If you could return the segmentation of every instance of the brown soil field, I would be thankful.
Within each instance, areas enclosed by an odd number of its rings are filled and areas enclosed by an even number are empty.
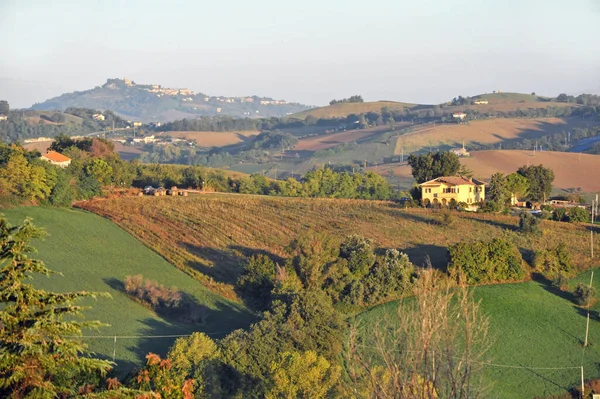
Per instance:
[[[480,151],[472,152],[470,157],[460,160],[464,165],[474,171],[475,177],[488,178],[494,173],[499,172],[507,174],[512,172],[524,165],[537,165],[541,164],[552,169],[555,175],[553,187],[564,189],[580,188],[584,192],[600,192],[600,155],[544,151],[537,151],[534,156],[532,151],[512,150],[502,151]]]
[[[41,154],[46,153],[47,149],[49,148],[53,141],[45,141],[41,142],[27,143],[23,144],[23,147],[29,151],[36,150],[40,151]]]
[[[139,147],[125,145],[117,141],[113,141],[115,152],[119,153],[122,159],[128,161],[139,157],[143,150]]]
[[[399,155],[404,147],[404,154],[430,148],[435,149],[441,146],[461,146],[464,140],[468,151],[469,143],[488,144],[495,144],[507,140],[534,139],[543,135],[556,134],[580,126],[586,126],[590,122],[579,118],[534,118],[530,119],[520,118],[497,118],[485,120],[478,120],[463,124],[450,123],[446,124],[429,125],[419,128],[414,131],[399,137],[394,154]]]
[[[200,281],[213,291],[230,298],[236,298],[233,286],[248,256],[258,253],[268,253],[281,263],[286,256],[284,247],[300,234],[310,231],[324,232],[340,239],[351,234],[358,234],[373,239],[376,248],[397,248],[407,253],[416,265],[423,266],[429,257],[434,267],[445,269],[447,260],[447,246],[463,240],[488,239],[510,235],[522,252],[531,254],[533,250],[552,247],[562,240],[568,240],[574,263],[582,268],[589,267],[589,226],[547,221],[542,221],[545,231],[542,236],[529,237],[516,232],[518,217],[488,214],[455,213],[455,223],[450,227],[440,224],[442,216],[438,211],[422,209],[401,209],[395,203],[357,200],[290,198],[226,194],[206,194],[186,197],[130,197],[81,201],[77,206],[110,219],[163,257],[172,264]]]
[[[555,179],[553,183],[553,187],[565,190],[580,188],[584,192],[600,192],[600,155],[545,151],[537,152],[533,157],[533,151],[511,150],[494,150],[492,151],[477,151],[471,152],[471,157],[461,158],[461,163],[473,171],[474,176],[485,180],[490,178],[493,173],[499,172],[507,174],[514,172],[523,165],[541,165],[551,168],[555,174]],[[411,169],[406,163],[402,165],[397,163],[378,166],[377,170],[369,168],[385,176],[389,176],[391,171],[394,176],[405,179],[412,178]]]
[[[253,136],[258,135],[260,131],[249,131],[227,132],[197,131],[170,131],[168,132],[161,133],[157,136],[168,136],[176,138],[181,138],[189,140],[196,140],[199,146],[208,147],[217,147],[236,144],[248,140]]]

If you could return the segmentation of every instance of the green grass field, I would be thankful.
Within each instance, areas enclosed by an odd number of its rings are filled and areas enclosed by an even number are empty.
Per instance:
[[[114,336],[155,336],[188,334],[194,331],[210,333],[212,337],[220,337],[234,329],[247,326],[252,320],[252,315],[241,305],[226,300],[210,292],[199,283],[171,265],[161,257],[111,222],[86,211],[66,209],[35,207],[24,207],[2,211],[13,224],[20,223],[26,217],[31,217],[36,225],[45,228],[49,235],[45,240],[33,242],[39,253],[34,256],[44,261],[50,269],[61,272],[64,276],[40,277],[34,281],[45,289],[56,291],[73,291],[82,290],[111,293],[112,299],[101,298],[88,304],[93,307],[84,314],[87,319],[101,321],[110,325],[97,331],[86,331],[83,335],[100,335],[108,338],[89,338],[90,349],[100,355],[112,359],[114,347]],[[175,286],[194,297],[197,302],[207,307],[206,323],[195,325],[187,325],[168,320],[131,300],[119,290],[119,285],[126,275],[140,274],[168,286]],[[165,353],[176,338],[118,338],[116,346],[117,372],[124,373],[144,363],[146,352]]]
[[[555,290],[545,284],[535,281],[525,283],[494,285],[475,288],[475,299],[480,300],[484,312],[490,319],[490,330],[493,344],[486,357],[490,363],[515,366],[525,368],[513,368],[489,366],[484,367],[486,384],[490,387],[485,397],[490,398],[531,398],[537,396],[541,397],[564,392],[580,383],[580,369],[556,370],[539,370],[532,367],[578,367],[583,365],[586,379],[599,378],[598,361],[600,354],[600,303],[592,307],[589,338],[590,345],[583,351],[582,343],[585,337],[586,313],[569,300],[569,294]],[[397,301],[371,309],[358,317],[363,325],[372,325],[378,321],[393,316],[397,309]],[[589,270],[570,282],[573,287],[579,280],[589,283],[590,275]],[[600,269],[596,269],[595,288],[600,291]]]

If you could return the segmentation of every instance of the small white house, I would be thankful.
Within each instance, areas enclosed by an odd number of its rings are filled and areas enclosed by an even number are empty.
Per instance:
[[[92,118],[95,120],[103,121],[105,120],[105,116],[101,113],[96,113],[92,115]]]
[[[463,120],[467,116],[466,113],[462,112],[457,112],[452,114],[453,118]]]
[[[8,120],[8,116],[0,114],[0,122],[5,121],[7,121]]]

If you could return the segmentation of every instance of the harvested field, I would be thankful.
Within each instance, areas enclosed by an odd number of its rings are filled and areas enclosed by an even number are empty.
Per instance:
[[[464,165],[473,170],[476,176],[483,178],[488,178],[495,172],[512,173],[522,165],[537,165],[541,164],[552,169],[555,175],[554,187],[564,189],[580,188],[584,192],[600,192],[600,155],[544,151],[537,151],[534,157],[532,151],[508,150],[504,151],[482,151],[472,152],[471,157],[460,160]]]
[[[431,148],[436,149],[440,147],[452,147],[461,146],[464,141],[469,151],[469,144],[489,145],[509,141],[519,141],[525,139],[534,139],[541,136],[561,133],[575,127],[587,126],[590,122],[579,118],[534,118],[530,119],[520,118],[497,118],[493,119],[472,121],[467,124],[461,124],[451,123],[432,126],[428,125],[399,137],[396,146],[395,154],[400,154],[404,147],[404,154]]]
[[[142,154],[143,150],[142,148],[131,145],[125,145],[121,142],[113,141],[114,147],[115,152],[117,152],[123,160],[129,161],[138,158]]]
[[[490,178],[493,173],[499,172],[507,174],[514,172],[523,165],[537,165],[541,164],[552,169],[555,173],[554,188],[568,190],[579,187],[584,192],[600,192],[600,155],[545,151],[537,152],[533,157],[533,151],[511,150],[493,150],[491,151],[477,151],[471,152],[471,157],[461,158],[461,163],[473,171],[474,176],[485,180]],[[369,169],[386,176],[393,176],[404,179],[412,179],[411,167],[406,164],[392,163]]]
[[[165,258],[169,262],[200,281],[211,290],[230,298],[234,298],[233,285],[240,273],[245,258],[252,254],[262,252],[281,258],[285,257],[284,247],[299,234],[308,230],[323,231],[340,238],[350,234],[359,234],[373,239],[378,248],[398,248],[407,252],[416,265],[423,265],[428,256],[434,266],[444,270],[446,263],[446,247],[459,241],[495,237],[510,234],[524,253],[555,245],[561,240],[569,240],[576,265],[588,267],[589,232],[586,226],[544,221],[547,233],[540,237],[527,237],[514,232],[518,224],[518,217],[484,214],[456,214],[456,224],[451,227],[440,226],[440,213],[421,209],[400,209],[393,203],[355,200],[284,198],[241,195],[212,194],[186,197],[145,197],[102,199],[81,202],[78,206],[110,219]]]
[[[170,131],[168,132],[161,133],[157,136],[169,136],[175,138],[180,138],[188,140],[195,140],[198,145],[205,147],[218,147],[236,144],[250,140],[254,136],[259,134],[259,131],[249,131],[227,132],[197,131]]]
[[[41,154],[46,153],[47,149],[49,148],[53,141],[53,140],[49,141],[44,141],[40,142],[28,143],[23,144],[23,147],[29,151],[38,150]]]

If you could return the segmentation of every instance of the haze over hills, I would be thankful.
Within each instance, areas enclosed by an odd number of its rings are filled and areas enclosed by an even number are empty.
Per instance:
[[[310,108],[305,105],[264,97],[252,96],[238,97],[212,96],[190,90],[186,88],[169,88],[156,84],[139,84],[127,78],[123,79],[107,79],[106,83],[89,90],[66,93],[40,103],[34,104],[31,108],[35,110],[63,110],[70,107],[88,108],[102,110],[110,110],[128,119],[138,120],[146,122],[157,121],[163,122],[186,118],[192,118],[202,116],[213,116],[221,114],[238,117],[280,117],[302,111]]]

